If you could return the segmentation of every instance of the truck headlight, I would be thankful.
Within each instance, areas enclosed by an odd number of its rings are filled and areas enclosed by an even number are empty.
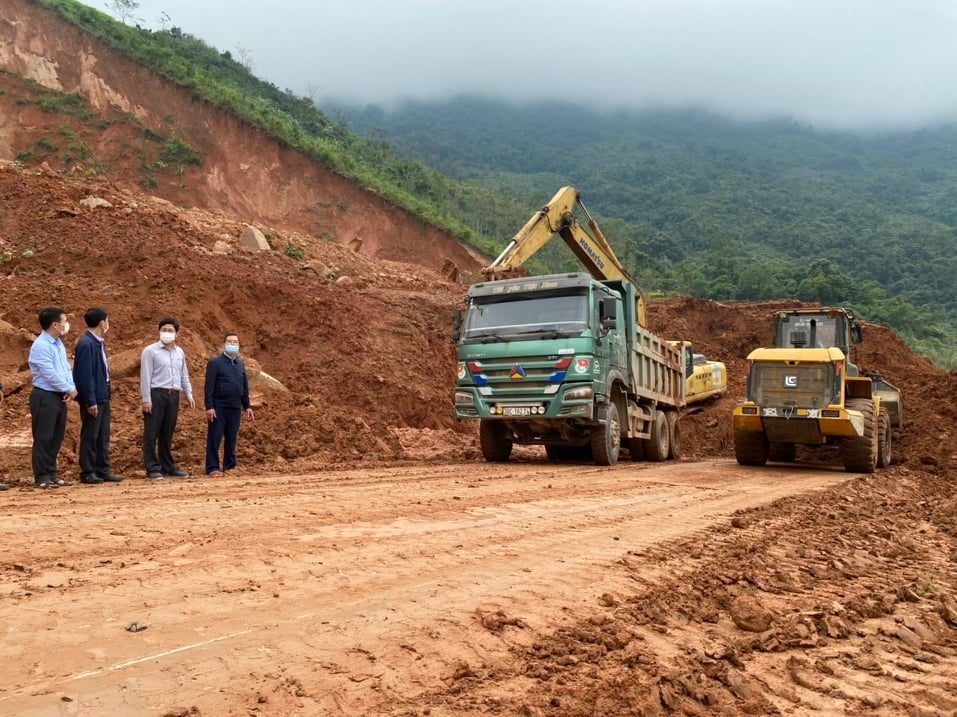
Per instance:
[[[583,387],[571,388],[565,391],[564,396],[564,400],[578,400],[589,399],[593,397],[593,390],[591,386],[581,386]]]
[[[468,392],[456,391],[454,394],[454,405],[470,405],[474,404],[474,396]]]

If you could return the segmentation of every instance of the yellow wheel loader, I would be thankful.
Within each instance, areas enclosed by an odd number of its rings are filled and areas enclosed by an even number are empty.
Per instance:
[[[749,354],[746,399],[733,409],[732,422],[736,460],[743,465],[763,465],[768,461],[795,461],[797,445],[818,446],[837,445],[845,471],[866,473],[888,466],[892,460],[892,429],[903,426],[902,402],[899,390],[877,374],[862,372],[850,357],[851,344],[862,342],[863,329],[850,310],[842,308],[782,310],[773,315],[773,347],[756,349]]]

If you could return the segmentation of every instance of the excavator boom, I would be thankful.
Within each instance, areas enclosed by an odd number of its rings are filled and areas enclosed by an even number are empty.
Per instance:
[[[640,326],[647,327],[644,298],[640,289],[621,264],[594,220],[581,201],[579,191],[573,187],[567,186],[559,190],[548,203],[532,216],[513,238],[505,249],[490,266],[483,269],[483,273],[492,280],[523,275],[524,264],[557,234],[563,239],[568,247],[594,278],[601,280],[616,280],[629,283],[636,288],[636,317]],[[573,214],[576,207],[580,208],[587,221],[587,230]]]

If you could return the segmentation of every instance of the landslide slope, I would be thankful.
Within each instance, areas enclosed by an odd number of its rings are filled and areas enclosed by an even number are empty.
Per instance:
[[[6,0],[0,21],[0,159],[23,158],[29,165],[44,162],[52,168],[102,174],[121,189],[143,189],[179,204],[219,210],[260,227],[297,230],[342,243],[362,239],[362,254],[389,259],[413,261],[439,269],[449,260],[463,270],[474,270],[483,263],[455,239],[277,141],[257,129],[143,67],[43,7],[26,0]]]

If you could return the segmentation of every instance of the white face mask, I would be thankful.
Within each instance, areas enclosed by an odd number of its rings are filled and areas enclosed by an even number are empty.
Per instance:
[[[161,331],[159,335],[160,337],[160,341],[165,344],[170,344],[175,340],[176,336],[176,332],[166,331]]]
[[[68,333],[70,329],[70,325],[69,322],[65,322],[61,323],[61,335],[64,335]]]

